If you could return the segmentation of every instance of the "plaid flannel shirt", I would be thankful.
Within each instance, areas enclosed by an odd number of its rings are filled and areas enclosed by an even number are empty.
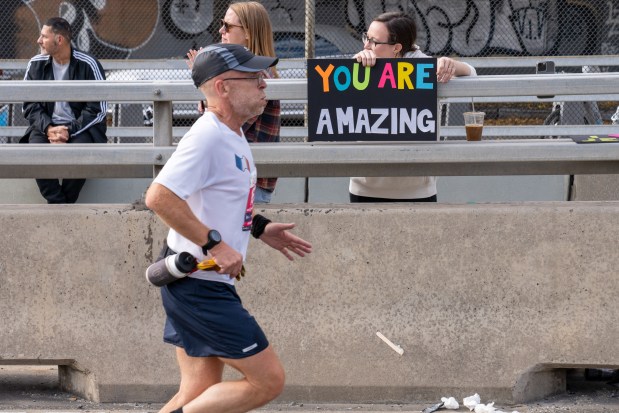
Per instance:
[[[276,142],[280,141],[280,100],[269,100],[262,114],[254,119],[252,119],[243,125],[243,131],[247,140],[249,143]],[[257,181],[257,186],[270,192],[275,189],[277,178],[259,178]],[[266,77],[273,78],[271,71],[265,71]]]

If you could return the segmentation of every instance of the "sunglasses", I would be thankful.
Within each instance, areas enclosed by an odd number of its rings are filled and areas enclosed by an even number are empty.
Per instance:
[[[225,20],[221,19],[221,23],[225,33],[229,33],[231,27],[236,27],[243,28],[243,26],[230,23],[226,22]]]

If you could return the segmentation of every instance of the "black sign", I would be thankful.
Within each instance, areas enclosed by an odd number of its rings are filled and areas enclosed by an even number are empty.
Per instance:
[[[437,131],[436,58],[405,58],[403,59],[378,59],[375,67],[365,67],[353,59],[308,59],[308,115],[309,129],[308,133],[310,141],[437,141]]]

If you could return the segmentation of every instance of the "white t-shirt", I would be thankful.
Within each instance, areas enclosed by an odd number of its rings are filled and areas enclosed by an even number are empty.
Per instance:
[[[349,192],[355,195],[369,197],[393,199],[417,199],[430,197],[437,194],[437,188],[436,186],[437,178],[432,176],[412,176],[408,177],[353,177],[350,179]],[[420,58],[429,57],[418,49],[413,52],[407,52],[404,57],[409,58]],[[467,64],[471,72],[471,76],[476,76],[476,72],[474,68]]]
[[[220,121],[214,113],[208,112],[199,118],[179,143],[176,150],[154,181],[164,186],[186,201],[197,218],[210,228],[218,230],[225,242],[245,257],[249,239],[257,174],[250,148],[242,132],[240,136]],[[201,247],[186,239],[171,228],[166,239],[170,248],[177,252],[187,251],[200,260],[203,258]],[[196,271],[191,277],[234,284],[234,280],[225,274],[219,274],[213,271]]]

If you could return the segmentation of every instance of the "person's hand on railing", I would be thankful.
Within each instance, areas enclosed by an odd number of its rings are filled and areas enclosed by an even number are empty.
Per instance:
[[[454,77],[456,73],[456,61],[450,58],[446,57],[440,57],[437,61],[437,80],[442,83],[446,83]]]
[[[471,75],[471,71],[470,66],[462,62],[452,59],[448,57],[441,57],[437,59],[437,78],[438,82],[445,83],[449,82],[452,78],[460,76],[467,76]]]

